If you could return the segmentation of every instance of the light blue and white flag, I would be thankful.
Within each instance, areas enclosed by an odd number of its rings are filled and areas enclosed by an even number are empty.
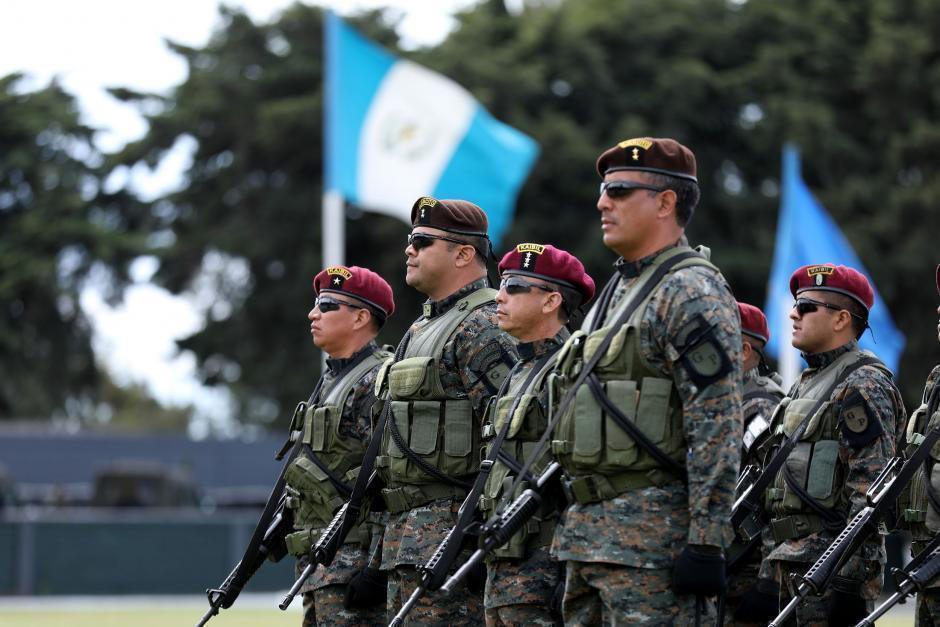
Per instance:
[[[817,263],[845,264],[865,274],[874,289],[874,303],[869,316],[870,331],[865,332],[860,341],[861,347],[873,351],[895,374],[905,343],[905,337],[894,325],[889,311],[870,276],[834,221],[812,195],[801,176],[800,156],[794,146],[786,145],[783,154],[782,191],[781,204],[766,310],[771,336],[767,351],[778,359],[781,374],[787,384],[792,381],[799,363],[798,352],[791,346],[792,324],[788,317],[793,303],[789,288],[789,280],[794,270],[800,266]]]
[[[528,174],[538,152],[538,144],[523,133],[493,118],[464,88],[448,78],[409,61],[395,57],[351,28],[331,12],[327,12],[326,24],[325,143],[325,185],[360,207],[397,216],[409,223],[412,204],[422,195],[470,200],[483,208],[488,215],[490,240],[497,243],[510,224],[518,190]]]

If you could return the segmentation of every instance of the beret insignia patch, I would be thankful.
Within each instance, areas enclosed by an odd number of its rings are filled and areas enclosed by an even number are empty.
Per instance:
[[[329,289],[342,289],[344,282],[352,277],[352,273],[344,267],[340,266],[334,266],[327,268],[326,272],[330,277]]]
[[[619,147],[623,149],[636,146],[645,150],[649,149],[653,143],[650,139],[637,138],[639,139],[632,139],[623,141],[618,144]]]
[[[538,254],[542,254],[546,246],[537,244],[529,243],[523,243],[517,245],[516,250],[521,253],[532,252]]]

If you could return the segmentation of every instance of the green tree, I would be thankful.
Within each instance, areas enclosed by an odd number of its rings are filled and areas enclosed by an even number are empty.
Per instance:
[[[614,256],[600,244],[595,208],[597,177],[592,163],[601,151],[621,139],[641,135],[673,136],[695,149],[704,198],[688,232],[693,243],[709,244],[740,300],[763,304],[777,216],[781,146],[791,140],[801,148],[807,181],[856,247],[909,341],[900,372],[907,401],[913,400],[937,354],[931,278],[935,256],[926,225],[940,187],[932,158],[938,141],[938,96],[931,79],[940,70],[935,33],[940,25],[940,7],[925,0],[869,0],[848,4],[827,0],[638,0],[628,3],[585,0],[527,5],[520,15],[509,14],[498,0],[488,0],[458,15],[458,28],[438,45],[405,55],[462,83],[497,117],[535,137],[543,153],[520,195],[516,219],[502,248],[519,241],[550,241],[579,255],[599,282],[606,280]],[[310,391],[319,369],[303,317],[311,304],[310,280],[320,268],[322,17],[319,9],[296,4],[269,24],[255,24],[240,11],[224,9],[222,25],[205,48],[173,47],[189,64],[190,77],[150,116],[151,132],[116,157],[114,164],[155,163],[182,137],[193,137],[197,145],[185,188],[152,204],[152,218],[175,239],[162,255],[157,280],[174,291],[209,286],[214,297],[205,329],[180,343],[197,354],[203,380],[231,386],[241,404],[240,419],[262,423],[282,415]],[[407,228],[398,221],[349,208],[347,262],[376,269],[392,282],[399,310],[380,337],[394,343],[417,312],[420,297],[403,283],[401,244]],[[353,20],[366,35],[396,50],[394,26],[379,12]],[[153,96],[122,92],[127,101],[152,102]]]
[[[109,194],[103,191],[102,157],[92,142],[94,130],[80,123],[75,100],[55,82],[34,92],[20,89],[21,74],[13,74],[0,79],[0,304],[0,419],[20,418],[41,419],[65,412],[81,417],[97,395],[98,370],[90,344],[90,326],[79,305],[79,292],[93,270],[103,280],[99,282],[112,302],[117,299],[126,280],[126,263],[145,249],[142,222],[138,203],[124,192]]]

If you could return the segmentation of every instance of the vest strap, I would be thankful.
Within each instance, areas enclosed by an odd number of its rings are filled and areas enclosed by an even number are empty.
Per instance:
[[[775,542],[779,543],[785,541],[804,537],[824,530],[825,526],[820,516],[813,514],[799,514],[777,519],[771,520],[771,529]]]
[[[428,484],[424,485],[406,485],[394,488],[382,489],[381,494],[388,512],[395,514],[410,510],[427,504],[435,500],[445,498],[464,499],[467,494],[466,490],[449,485],[437,484]]]
[[[588,504],[614,498],[629,490],[634,490],[680,482],[677,478],[658,469],[647,471],[628,471],[609,476],[596,474],[583,475],[574,479],[562,479],[562,488],[569,501],[581,504]]]

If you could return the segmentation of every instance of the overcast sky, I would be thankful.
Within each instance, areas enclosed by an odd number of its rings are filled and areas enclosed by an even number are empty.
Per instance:
[[[144,91],[164,91],[186,79],[186,63],[166,49],[165,38],[196,47],[206,44],[218,18],[218,0],[16,0],[4,3],[0,25],[0,77],[15,71],[29,74],[32,88],[44,86],[55,75],[67,91],[78,97],[84,122],[102,131],[95,138],[101,150],[113,151],[147,132],[143,119],[131,108],[112,99],[104,89],[110,86],[124,86]],[[152,260],[142,259],[131,268],[139,283],[128,290],[123,304],[112,310],[91,288],[82,294],[82,306],[95,324],[94,350],[119,382],[136,381],[145,383],[156,397],[166,403],[195,402],[202,417],[192,428],[193,435],[204,435],[209,419],[220,426],[229,422],[225,395],[201,387],[193,378],[195,359],[191,354],[177,355],[173,340],[196,331],[201,323],[196,299],[177,298],[147,282],[156,268]],[[399,32],[406,47],[432,44],[442,40],[453,26],[452,12],[475,3],[471,0],[329,0],[315,4],[328,5],[341,14],[378,6],[393,6],[404,15]],[[135,185],[150,197],[179,184],[179,173],[189,161],[185,150],[178,150],[154,173],[137,173]],[[243,7],[255,21],[268,21],[291,2],[280,0],[233,0],[224,4]],[[298,324],[309,326],[302,312],[298,312]]]

